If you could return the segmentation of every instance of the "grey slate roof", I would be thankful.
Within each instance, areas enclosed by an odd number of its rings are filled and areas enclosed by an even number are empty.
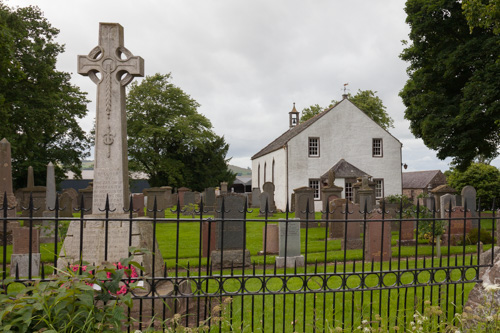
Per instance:
[[[406,172],[403,173],[403,188],[414,189],[422,189],[427,188],[429,184],[436,176],[440,176],[444,177],[440,170],[430,170],[426,171]]]
[[[279,149],[286,145],[287,142],[294,137],[309,127],[322,117],[329,111],[335,108],[340,102],[333,106],[323,111],[312,118],[291,128],[269,144],[257,153],[251,158],[252,160],[259,157],[263,156],[269,153]]]
[[[371,176],[365,172],[354,166],[348,162],[343,159],[340,159],[333,167],[320,177],[322,178],[320,179],[327,179],[329,171],[332,170],[335,172],[335,178],[355,178],[362,177],[365,175]]]

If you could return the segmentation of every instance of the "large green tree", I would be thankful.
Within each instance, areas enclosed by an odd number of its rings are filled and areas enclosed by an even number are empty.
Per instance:
[[[81,161],[88,153],[88,139],[76,120],[85,116],[87,112],[86,106],[88,102],[84,93],[70,83],[70,74],[56,70],[56,58],[65,48],[54,40],[60,32],[48,22],[37,7],[11,8],[0,2],[0,139],[4,137],[12,144],[12,161],[14,188],[25,187],[28,166],[33,166],[37,185],[44,185],[46,177],[46,165],[52,161],[56,168],[56,177],[61,180],[67,171],[72,171],[80,175]]]
[[[475,27],[479,27],[487,29],[491,29],[496,35],[500,34],[500,0],[463,0],[462,7],[464,11],[466,17],[471,30],[472,31]]]
[[[368,90],[358,90],[357,94],[353,96],[349,93],[348,95],[348,99],[382,127],[387,130],[392,127],[394,127],[392,118],[387,114],[386,109],[381,99],[376,95],[376,91]],[[316,104],[302,110],[301,122],[303,122],[318,114],[325,109]],[[328,107],[329,108],[338,103],[338,102],[333,99]]]
[[[400,94],[406,107],[405,118],[410,120],[410,128],[415,137],[422,138],[427,147],[437,151],[437,156],[441,159],[452,157],[455,166],[463,170],[480,155],[482,159],[491,159],[498,155],[500,139],[500,64],[497,60],[500,53],[500,37],[485,29],[477,28],[470,32],[466,19],[462,11],[461,0],[408,0],[406,4],[407,22],[410,26],[410,42],[401,54],[401,58],[409,63],[408,72],[409,78]]]
[[[500,171],[494,166],[481,163],[472,163],[464,172],[457,169],[453,169],[446,172],[447,180],[448,185],[456,189],[460,193],[464,186],[471,185],[477,190],[477,197],[481,198],[482,208],[491,208],[493,200],[500,198]],[[497,208],[499,203],[497,202]]]
[[[163,186],[167,185],[175,187],[185,186],[200,191],[207,187],[219,185],[221,181],[233,182],[235,176],[228,168],[226,156],[229,146],[222,137],[217,136],[212,130],[211,121],[196,111],[200,105],[180,88],[171,83],[171,74],[147,76],[141,83],[134,82],[130,87],[127,99],[128,138],[129,154],[129,168],[133,171],[141,171],[149,175],[150,186]]]

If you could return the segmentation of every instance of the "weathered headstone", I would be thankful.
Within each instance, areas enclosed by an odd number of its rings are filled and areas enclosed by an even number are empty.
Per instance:
[[[212,251],[216,250],[216,231],[217,223],[211,220],[203,222],[202,227],[202,256],[205,257],[209,257],[212,252]],[[210,234],[210,239],[209,237]]]
[[[228,183],[226,182],[221,182],[220,186],[221,184],[220,194],[223,195],[221,194],[226,194],[228,191]]]
[[[63,192],[60,197],[59,204],[61,211],[60,209],[59,216],[62,217],[73,217],[73,200],[71,196],[68,192]]]
[[[4,202],[4,196],[6,193],[7,205],[7,217],[16,217],[16,211],[17,201],[13,191],[12,176],[11,153],[11,145],[5,138],[0,141],[0,212],[1,216],[4,216],[4,212],[2,209]],[[18,225],[18,223],[10,220],[7,224],[7,229],[10,231],[13,227]],[[4,226],[1,223],[0,226]]]
[[[79,200],[78,192],[73,188],[67,188],[62,191],[63,195],[65,193],[69,195],[72,201],[72,207],[76,208],[77,207],[79,206],[78,198]],[[63,208],[62,206],[61,208]]]
[[[165,190],[165,204],[166,204],[165,208],[170,208],[176,205],[177,203],[177,199],[174,200],[172,192],[172,187],[168,186],[162,186],[161,188]]]
[[[46,206],[43,212],[43,217],[47,217],[52,218],[56,216],[55,208],[57,195],[56,189],[55,172],[54,166],[51,161],[47,166],[46,187]],[[42,221],[40,228],[40,243],[50,243],[55,241],[55,221],[52,219],[48,219]]]
[[[135,260],[143,263],[146,276],[163,274],[163,260],[157,243],[153,236],[153,227],[151,221],[141,220],[134,220],[131,231],[127,215],[123,209],[127,208],[129,200],[127,138],[125,103],[125,88],[135,76],[144,76],[144,60],[134,55],[124,47],[123,27],[115,23],[99,23],[99,46],[95,47],[87,56],[78,56],[78,73],[89,77],[97,86],[97,100],[93,194],[91,220],[86,221],[81,235],[79,222],[71,222],[58,261],[58,268],[81,260],[98,265],[104,262],[117,262],[128,255],[129,246],[149,249],[149,253],[135,254]],[[107,196],[109,200],[110,216],[113,220],[105,223],[104,219],[106,212],[99,210],[104,208]],[[80,244],[82,238],[83,250],[80,254]],[[129,241],[129,234],[132,234],[131,245]],[[101,76],[97,76],[98,71]]]
[[[342,239],[344,238],[345,204],[348,201],[345,199],[335,199],[330,203],[329,214],[329,228],[330,238],[335,239]],[[350,212],[352,209],[352,205],[348,205]],[[347,219],[351,219],[350,214],[349,213]]]
[[[262,192],[259,197],[260,199],[260,205],[259,212],[259,216],[265,216],[267,212],[268,217],[269,216],[272,216],[273,212],[271,208],[270,200],[269,195],[267,192]]]
[[[31,252],[31,276],[39,276],[41,254],[40,253],[39,230],[32,227],[31,241],[31,245],[29,241],[30,239],[30,228],[26,227],[13,228],[13,243],[11,259],[11,266],[10,275],[15,277],[17,267],[20,277],[25,277],[29,276],[30,250]]]
[[[85,212],[88,214],[92,214],[93,212],[92,208],[93,206],[93,182],[90,182],[88,186],[85,188],[78,191],[79,192],[78,205],[77,204],[78,209],[81,209],[81,199],[83,196],[83,201],[84,209],[86,210],[90,210]]]
[[[37,210],[33,210],[33,217],[43,217],[43,212],[46,206],[45,196],[46,194],[46,188],[43,186],[35,186],[34,177],[34,172],[31,166],[28,169],[28,180],[26,188],[21,189],[23,194],[22,207],[22,217],[26,217],[30,216],[29,206],[30,202],[30,195],[33,200],[33,208],[38,208]]]
[[[269,207],[271,211],[276,211],[276,207],[274,199],[275,185],[271,182],[267,182],[263,184],[263,192],[268,194],[268,197]],[[262,204],[262,200],[261,203],[261,209],[263,208]]]
[[[178,199],[180,207],[181,208],[185,206],[184,199],[184,194],[189,191],[191,191],[190,189],[185,187],[182,187],[177,189]],[[177,202],[176,203],[177,205]],[[179,210],[179,207],[178,208]]]
[[[195,192],[190,191],[186,191],[184,194],[183,207],[191,205],[196,205]]]
[[[206,211],[208,215],[209,214],[214,214],[216,200],[215,189],[214,187],[210,187],[205,189],[205,194],[203,198],[204,211]]]
[[[147,210],[146,214],[149,218],[154,216],[154,212],[153,210],[155,201],[156,199],[156,209],[162,212],[156,212],[156,217],[164,217],[164,213],[165,209],[169,206],[167,202],[167,194],[169,191],[169,189],[164,187],[152,187],[154,188],[143,189],[143,193],[146,197],[147,206]]]
[[[288,221],[284,219],[280,219],[279,226],[279,255],[276,259],[276,266],[279,268],[283,268],[286,264],[286,268],[294,268],[295,266],[299,267],[303,267],[305,263],[303,254],[301,256],[300,220],[296,219],[289,219]]]
[[[474,219],[472,221],[472,228],[478,228],[478,213],[476,210],[476,191],[474,187],[472,186],[467,185],[462,189],[461,194],[461,202],[463,207],[467,207],[467,211],[468,209],[471,213],[471,215]]]
[[[145,209],[144,198],[144,194],[142,193],[136,193],[132,195],[133,205],[134,212],[140,217],[145,216],[145,212],[144,207]]]
[[[317,223],[314,222],[310,223],[303,222],[306,220],[313,221],[315,220],[314,201],[314,190],[309,187],[303,187],[294,189],[295,197],[295,217],[301,219],[301,228],[312,227],[317,227]]]
[[[455,207],[456,205],[456,198],[454,195],[450,194],[445,194],[440,197],[440,212],[441,218],[445,218],[447,213],[450,209],[450,201],[451,203],[451,208]]]
[[[260,196],[261,192],[259,188],[253,188],[252,191],[252,202],[251,206],[254,208],[260,208]]]
[[[365,239],[365,260],[370,261],[372,260],[377,261],[386,261],[390,259],[392,255],[391,244],[391,225],[390,220],[386,220],[382,221],[382,213],[375,211],[369,215],[367,223]]]
[[[375,203],[374,196],[374,192],[373,188],[370,187],[370,183],[368,177],[363,175],[361,188],[358,191],[359,199],[359,203],[362,210],[364,211],[366,206],[367,212],[371,212]]]
[[[266,226],[263,227],[263,242],[262,244],[263,248],[261,252],[261,253],[272,254],[277,254],[279,251],[279,232],[278,225],[274,224],[268,224],[266,229]]]
[[[450,238],[450,245],[456,245],[460,243],[467,235],[471,231],[472,227],[472,215],[470,211],[465,211],[464,207],[458,206],[453,207],[451,212],[447,211],[444,216],[445,222],[445,231],[442,238],[444,244],[448,244],[448,238]],[[450,227],[448,231],[448,226]]]
[[[344,212],[347,208],[349,212],[347,222],[342,222],[338,225],[343,233],[341,237],[341,250],[344,250],[344,245],[348,250],[355,249],[362,249],[363,244],[363,240],[361,238],[361,227],[364,222],[359,222],[365,217],[360,212],[360,204],[352,204],[348,206],[350,207],[343,206]],[[344,231],[347,225],[347,232]]]
[[[244,208],[246,199],[243,195],[232,193],[218,196],[217,198],[215,219],[221,219],[217,222],[216,237],[216,250],[211,253],[211,259],[214,267],[220,267],[222,262],[222,267],[238,267],[250,265],[250,253],[248,249],[244,248],[246,232],[245,234]]]
[[[321,189],[322,207],[322,219],[326,219],[326,212],[329,208],[329,203],[336,199],[341,198],[341,194],[343,190],[343,188],[335,185],[335,172],[330,169],[328,179],[328,185]]]

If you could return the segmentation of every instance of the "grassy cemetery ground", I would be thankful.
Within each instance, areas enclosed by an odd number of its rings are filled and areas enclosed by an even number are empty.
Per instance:
[[[264,296],[258,295],[206,298],[200,298],[200,302],[221,303],[222,315],[226,320],[222,326],[243,327],[243,331],[249,332],[263,325],[281,330],[284,322],[286,330],[303,331],[304,325],[307,331],[314,330],[322,331],[324,327],[340,326],[353,327],[363,326],[362,320],[367,320],[377,326],[392,330],[394,326],[407,327],[413,318],[415,309],[421,313],[433,308],[425,304],[440,305],[434,320],[439,316],[451,322],[456,312],[460,313],[469,293],[473,287],[473,283],[461,283],[465,274],[466,280],[474,278],[476,272],[475,268],[445,269],[449,266],[467,266],[477,263],[477,245],[453,246],[441,245],[442,259],[432,256],[437,250],[425,240],[419,241],[418,256],[415,258],[415,246],[402,246],[399,254],[398,231],[392,231],[392,260],[381,263],[362,262],[362,250],[341,250],[340,240],[325,239],[329,236],[325,227],[301,229],[301,251],[306,258],[307,266],[295,269],[274,269],[275,255],[263,255],[258,253],[263,250],[263,229],[265,225],[278,222],[268,222],[255,211],[247,214],[247,248],[251,254],[253,267],[218,270],[214,269],[210,274],[236,277],[224,280],[223,287],[226,294],[235,293],[242,288],[237,276],[246,275],[245,289],[250,293],[257,292],[262,289],[262,279],[251,275],[272,275],[266,282],[267,289],[278,294]],[[200,218],[181,215],[181,221],[177,223],[177,214],[167,211],[165,215],[167,222],[156,223],[157,240],[170,276],[189,276],[195,279],[200,274],[207,275],[206,258],[199,259],[200,233]],[[387,271],[398,268],[414,270],[402,274],[398,285],[396,273],[385,274],[382,281],[385,286],[396,286],[392,290],[346,291],[341,290],[343,281],[341,276],[331,276],[325,284],[329,292],[324,291],[322,273],[366,272],[366,286],[376,288],[379,283],[378,276],[369,272],[382,270]],[[54,244],[41,244],[41,259],[45,264],[45,274],[53,274]],[[437,285],[421,287],[404,287],[413,283],[426,285],[428,281],[445,281],[448,274],[454,283],[447,285]],[[350,275],[345,282],[347,289],[358,287],[361,283],[359,275]],[[218,291],[220,286],[216,281],[202,282],[202,289],[209,293]],[[315,291],[306,295],[293,292],[303,290],[304,275],[312,273],[319,275],[307,279],[308,289]],[[492,232],[492,220],[484,219],[481,223],[481,228]],[[435,267],[434,276],[427,270],[415,273],[419,268]],[[267,218],[274,220],[286,217],[284,212]],[[9,265],[12,245],[7,247],[7,262]],[[278,293],[284,289],[284,278],[288,289],[286,295]],[[486,244],[484,250],[490,249],[492,245]],[[316,213],[316,219],[320,219],[320,213]],[[199,302],[196,298],[188,302]],[[294,218],[293,212],[288,217]],[[178,264],[176,268],[176,255]]]

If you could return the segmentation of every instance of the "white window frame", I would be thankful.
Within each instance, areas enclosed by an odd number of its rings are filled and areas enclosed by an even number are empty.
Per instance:
[[[354,192],[353,191],[353,186],[352,188],[353,183],[351,182],[347,182],[346,180],[345,185],[345,199],[351,201],[353,201]]]
[[[383,140],[380,138],[373,138],[372,141],[372,157],[383,157]]]
[[[309,137],[308,140],[308,156],[311,157],[319,157],[320,155],[320,138],[318,137]]]
[[[384,197],[384,180],[382,179],[374,179],[375,184],[376,182],[375,189],[375,195],[376,199],[380,199]]]
[[[309,179],[309,187],[313,189],[314,191],[314,200],[319,200],[321,199],[320,194],[320,179]]]

